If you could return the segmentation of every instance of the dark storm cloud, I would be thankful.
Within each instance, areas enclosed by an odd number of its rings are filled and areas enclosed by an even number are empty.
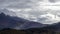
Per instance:
[[[55,3],[56,2],[60,1],[60,0],[49,0],[49,2]]]

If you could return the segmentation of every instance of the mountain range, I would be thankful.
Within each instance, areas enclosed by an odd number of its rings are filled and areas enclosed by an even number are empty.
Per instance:
[[[30,21],[26,19],[20,18],[15,16],[10,16],[5,14],[5,13],[2,12],[0,13],[0,29],[1,31],[0,31],[0,34],[3,31],[3,33],[6,32],[5,30],[8,30],[10,32],[10,31],[14,31],[15,32],[16,31],[16,33],[19,33],[20,32],[21,33],[21,32],[24,32],[24,34],[26,33],[31,34],[31,33],[33,34],[33,33],[35,33],[35,32],[39,34],[39,33],[50,33],[51,34],[52,33],[53,34],[54,31],[54,34],[59,33],[60,32],[60,22],[53,24],[48,25],[48,24],[42,24],[42,23],[34,22],[34,21]],[[4,29],[2,30],[2,29]],[[8,28],[8,29],[7,29]],[[16,29],[16,30],[15,29]],[[17,32],[18,31],[18,32]]]
[[[5,13],[1,12],[0,15],[0,27],[3,28],[7,27],[7,28],[11,27],[10,28],[22,29],[33,28],[43,27],[47,26],[47,24],[37,23],[39,22],[30,21],[26,19],[21,18],[13,16],[6,15]],[[55,26],[57,26],[53,28],[55,28],[59,27],[60,23],[55,23],[57,24],[51,25],[51,27]],[[50,26],[50,25],[49,24],[49,26]]]
[[[40,28],[42,27],[36,28],[31,28],[23,30],[18,30],[9,28],[5,28],[1,30],[0,29],[0,34],[60,34],[60,26],[59,28],[60,22],[57,24],[55,24],[44,27]]]
[[[22,18],[14,17],[7,15],[6,15],[3,13],[1,13],[0,16],[0,28],[11,28],[18,29],[22,29],[35,28],[42,27],[47,26],[47,25],[36,22],[30,21]]]

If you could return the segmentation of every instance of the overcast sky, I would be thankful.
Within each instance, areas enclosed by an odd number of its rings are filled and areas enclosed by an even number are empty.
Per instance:
[[[5,8],[9,10],[10,11],[14,12],[16,15],[16,16],[26,19],[34,21],[40,22],[44,24],[50,24],[55,23],[60,21],[60,0],[0,0],[0,8]],[[9,14],[11,15],[10,12]]]

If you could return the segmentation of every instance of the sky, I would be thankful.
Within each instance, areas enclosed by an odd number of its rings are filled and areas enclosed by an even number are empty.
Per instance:
[[[13,15],[9,12],[14,12],[12,13],[16,15],[15,16],[19,17],[33,21],[34,21],[45,24],[52,24],[60,21],[60,0],[0,0],[0,9],[5,9],[9,10],[8,14],[13,16],[15,15]],[[6,13],[6,12],[5,11],[5,13]]]

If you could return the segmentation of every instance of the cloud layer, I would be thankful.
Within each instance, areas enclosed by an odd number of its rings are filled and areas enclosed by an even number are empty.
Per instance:
[[[51,24],[57,22],[59,22],[60,20],[60,13],[59,15],[60,11],[60,0],[0,0],[0,8],[5,8],[10,11],[13,12],[14,12],[15,15],[19,17],[21,17],[29,20],[34,21],[40,22],[44,24]],[[11,15],[11,14],[10,13],[10,15]]]

